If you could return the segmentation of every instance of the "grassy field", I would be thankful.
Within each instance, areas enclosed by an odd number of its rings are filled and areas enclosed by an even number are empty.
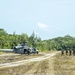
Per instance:
[[[25,65],[23,65],[16,67],[6,68],[0,69],[0,75],[53,75],[49,73],[53,72],[51,71],[53,70],[51,66],[50,68],[51,65],[49,60],[43,60],[45,61],[37,62],[32,62]]]
[[[27,64],[15,67],[7,68],[0,69],[0,75],[75,75],[75,56],[71,55],[72,56],[67,55],[63,55],[63,57],[60,53],[52,57],[42,61],[33,62],[27,63]]]
[[[14,67],[6,68],[0,68],[0,75],[54,75],[51,73],[54,73],[52,65],[52,61],[51,60],[53,59],[50,58],[42,61],[32,62],[31,62],[24,65]]]
[[[0,56],[2,54],[6,54],[6,52],[1,52],[0,50]]]
[[[30,54],[29,56],[28,54],[18,54],[17,56],[16,54],[12,54],[10,55],[10,53],[8,53],[8,55],[6,55],[4,54],[5,56],[0,56],[0,64],[3,64],[4,63],[16,62],[16,61],[20,61],[20,60],[26,60],[26,59],[36,58],[37,57],[43,56],[44,54]],[[7,53],[6,53],[7,54]],[[9,55],[9,56],[8,56]]]
[[[75,56],[71,55],[72,56],[66,55],[61,56],[61,54],[56,54],[58,55],[54,56],[54,64],[53,62],[54,66],[53,65],[54,69],[55,75],[75,75]]]

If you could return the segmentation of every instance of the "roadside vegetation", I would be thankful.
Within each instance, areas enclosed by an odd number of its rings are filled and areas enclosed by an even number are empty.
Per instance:
[[[3,52],[0,48],[0,54],[6,54],[6,52]]]
[[[0,54],[5,54],[5,52],[0,52]]]

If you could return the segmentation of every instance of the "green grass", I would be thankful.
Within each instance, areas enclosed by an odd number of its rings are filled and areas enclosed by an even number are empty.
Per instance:
[[[0,54],[5,54],[7,52],[0,52]]]
[[[55,75],[75,75],[75,56],[71,55],[72,56],[66,55],[61,56],[61,54],[57,54],[54,58],[54,64],[53,62],[54,66]]]

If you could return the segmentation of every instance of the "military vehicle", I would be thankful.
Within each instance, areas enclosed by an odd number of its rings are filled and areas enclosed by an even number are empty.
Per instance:
[[[39,52],[40,51],[35,48],[30,48],[30,53],[35,53],[33,54],[37,53],[38,55]]]
[[[30,48],[26,43],[24,44],[23,42],[22,44],[18,44],[20,45],[14,47],[13,50],[14,53],[26,54],[30,55],[29,54],[33,53],[37,53],[37,55],[39,51],[38,50],[34,48]]]

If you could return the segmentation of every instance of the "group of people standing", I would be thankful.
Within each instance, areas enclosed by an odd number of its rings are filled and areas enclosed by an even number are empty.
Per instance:
[[[62,50],[61,53],[62,55],[66,54],[67,55],[75,55],[75,50]]]

